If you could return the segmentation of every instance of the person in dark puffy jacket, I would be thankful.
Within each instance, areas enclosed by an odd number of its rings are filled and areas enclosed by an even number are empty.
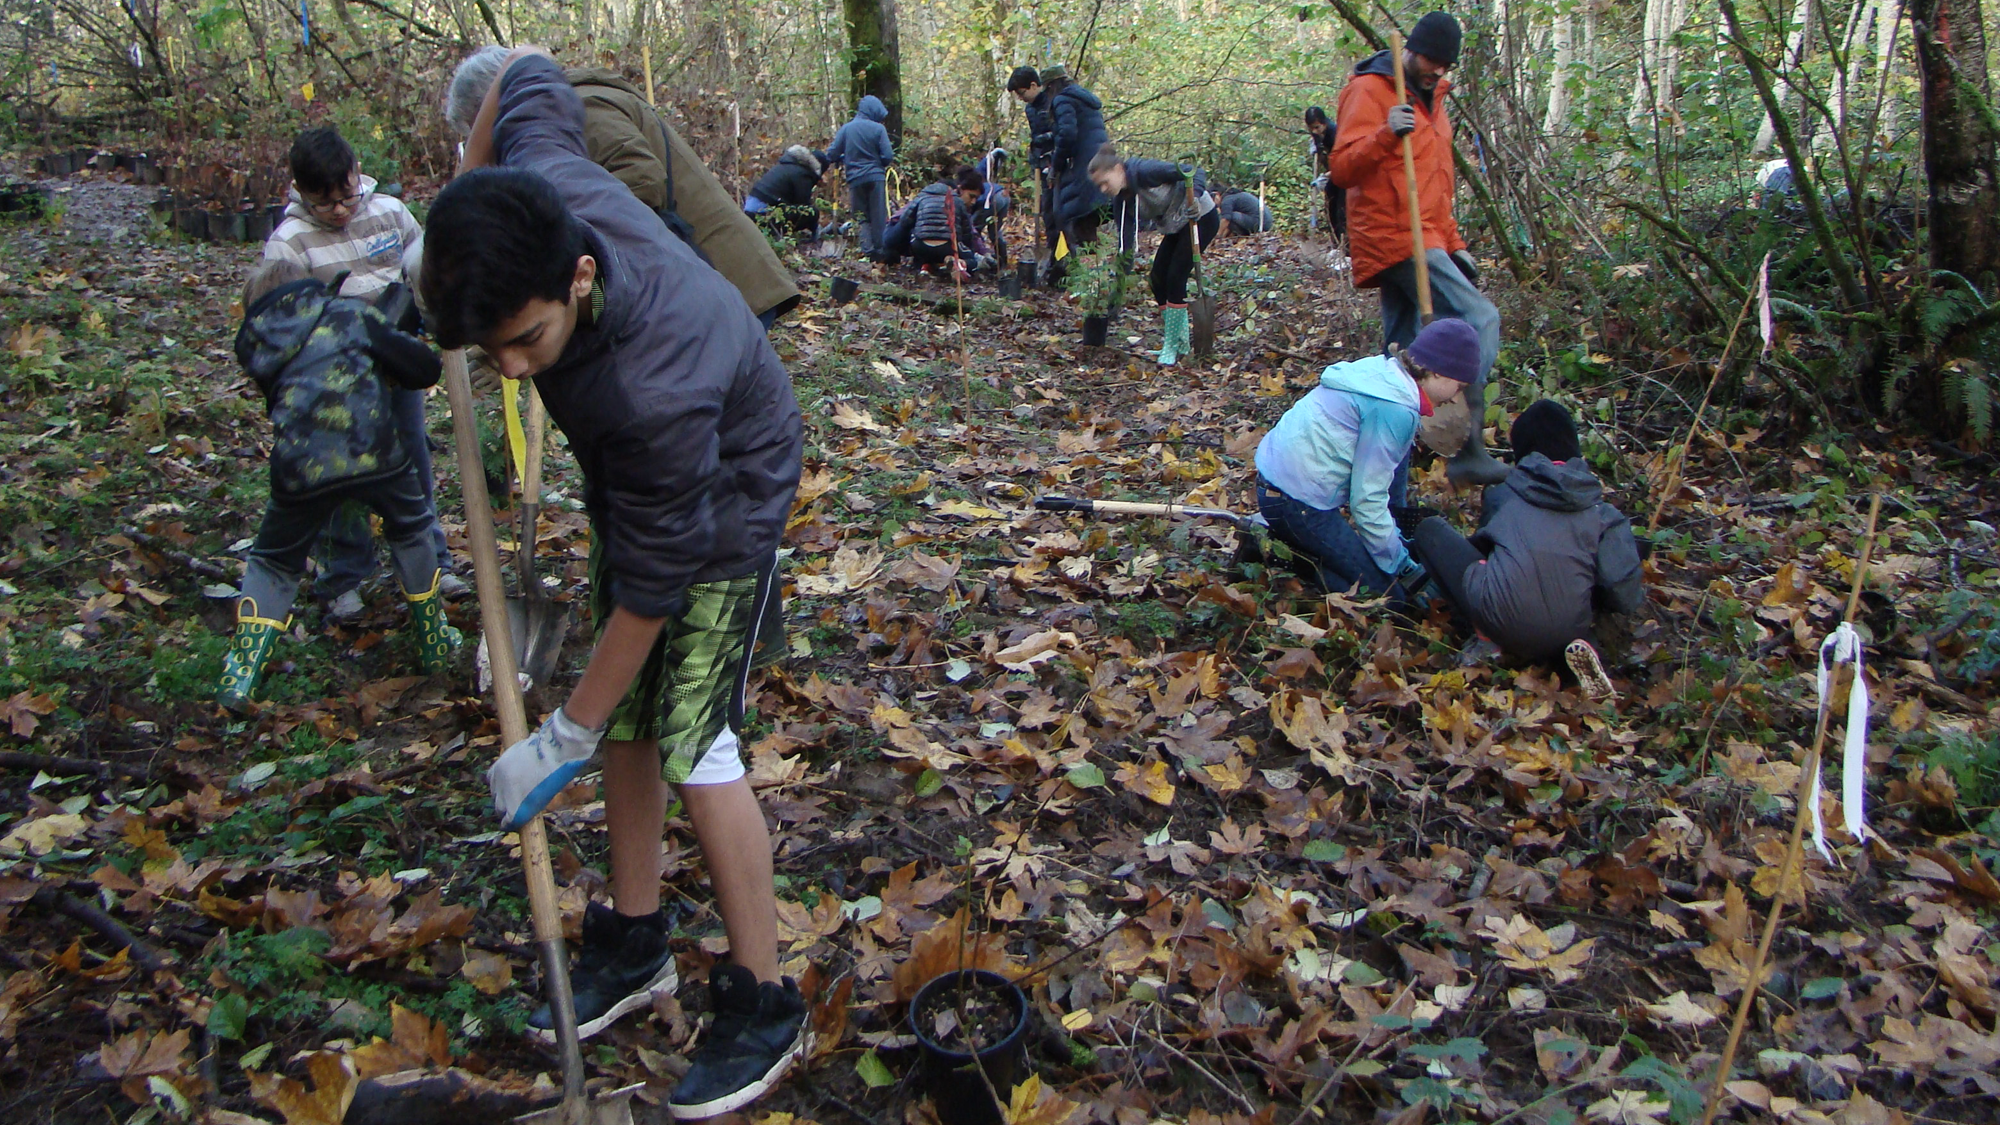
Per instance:
[[[927,273],[941,270],[954,260],[962,274],[978,269],[982,261],[977,249],[978,238],[973,217],[985,189],[985,180],[977,169],[967,166],[958,168],[951,182],[941,181],[926,186],[902,212],[886,238],[885,253],[890,263],[907,256]]]
[[[1043,84],[1049,92],[1052,135],[1051,174],[1054,185],[1052,215],[1057,230],[1064,235],[1070,247],[1093,244],[1110,201],[1091,179],[1087,169],[1099,150],[1109,139],[1102,112],[1102,102],[1089,90],[1069,79],[1060,66],[1042,71]]]
[[[777,163],[753,184],[743,205],[745,211],[772,230],[785,232],[802,241],[809,239],[817,229],[817,214],[813,200],[814,194],[823,177],[826,163],[822,155],[799,145],[787,147]]]
[[[1507,655],[1539,663],[1566,654],[1573,642],[1590,640],[1596,612],[1634,613],[1644,601],[1637,543],[1626,517],[1603,499],[1603,488],[1582,457],[1575,422],[1560,404],[1542,399],[1517,417],[1510,436],[1516,463],[1504,481],[1485,490],[1480,529],[1468,540],[1438,516],[1423,520],[1412,533],[1414,552],[1451,602],[1468,617],[1475,629]],[[1585,657],[1571,654],[1572,666],[1588,685],[1591,676],[1575,664]],[[1586,660],[1595,669],[1594,651]]]
[[[855,116],[838,130],[827,152],[828,163],[841,163],[861,232],[861,251],[868,256],[880,256],[887,219],[886,170],[894,161],[894,146],[884,123],[888,117],[886,106],[873,94],[860,98]]]
[[[1308,131],[1311,155],[1310,164],[1314,189],[1324,192],[1329,235],[1336,243],[1346,239],[1345,190],[1333,184],[1328,173],[1328,159],[1334,147],[1336,132],[1324,109],[1317,105],[1306,108],[1304,121]]]
[[[1201,171],[1188,172],[1176,163],[1140,158],[1121,158],[1113,144],[1105,143],[1089,165],[1089,173],[1098,190],[1112,198],[1118,223],[1120,251],[1129,254],[1136,250],[1140,224],[1151,223],[1161,236],[1150,271],[1151,292],[1162,309],[1163,347],[1157,359],[1163,365],[1172,365],[1191,350],[1187,286],[1194,267],[1197,240],[1204,250],[1219,231],[1219,217]]]
[[[290,610],[310,552],[329,516],[344,503],[354,501],[380,515],[396,573],[418,626],[420,659],[426,672],[443,672],[461,637],[447,622],[438,589],[442,574],[430,536],[437,520],[415,460],[393,416],[391,389],[423,390],[439,379],[440,362],[426,345],[395,327],[410,310],[410,292],[398,282],[378,291],[375,302],[337,295],[344,273],[330,286],[309,276],[301,264],[270,258],[252,276],[244,295],[246,315],[235,342],[235,354],[264,397],[273,427],[269,503],[258,530],[237,600],[237,620],[218,688],[218,702],[235,711],[248,704],[278,636],[288,629]]]

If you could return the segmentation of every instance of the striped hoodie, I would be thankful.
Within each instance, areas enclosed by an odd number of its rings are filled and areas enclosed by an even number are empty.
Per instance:
[[[351,274],[340,295],[367,298],[401,278],[403,253],[422,238],[420,226],[400,200],[377,192],[374,178],[359,176],[360,201],[348,224],[336,229],[312,213],[294,186],[283,220],[264,245],[264,260],[281,259],[301,264],[316,279],[329,285],[342,270]]]

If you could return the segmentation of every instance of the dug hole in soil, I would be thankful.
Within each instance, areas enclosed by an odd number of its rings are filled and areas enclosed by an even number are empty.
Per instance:
[[[922,1052],[921,1077],[943,1125],[1001,1125],[1008,1092],[1028,1075],[1024,1033],[1028,1022],[1027,1000],[1021,989],[997,973],[985,970],[964,970],[935,977],[922,988],[911,1003],[909,1020]]]

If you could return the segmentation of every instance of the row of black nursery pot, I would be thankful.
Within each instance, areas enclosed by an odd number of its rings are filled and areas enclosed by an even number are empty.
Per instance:
[[[153,205],[154,209],[167,217],[176,231],[190,238],[222,242],[263,242],[283,220],[286,203],[259,205],[243,203],[233,208],[224,207],[211,200],[180,196],[170,190],[164,190]]]
[[[1003,275],[999,280],[999,296],[1008,299],[1021,299],[1024,289],[1032,289],[1037,284],[1038,264],[1034,259],[1025,259],[1018,262],[1014,273]],[[1107,344],[1109,330],[1115,314],[1087,314],[1083,319],[1083,345],[1101,347]],[[835,306],[844,305],[856,299],[860,290],[859,283],[851,279],[837,277],[830,279],[830,296]]]
[[[37,159],[37,167],[44,175],[60,177],[87,170],[105,173],[120,170],[130,173],[134,183],[156,185],[164,182],[164,170],[146,152],[120,153],[90,148],[78,148],[45,154]]]

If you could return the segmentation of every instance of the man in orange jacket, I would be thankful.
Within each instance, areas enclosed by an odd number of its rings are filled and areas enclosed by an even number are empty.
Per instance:
[[[1465,320],[1477,330],[1480,346],[1479,378],[1464,392],[1472,423],[1468,441],[1447,466],[1448,477],[1457,487],[1498,483],[1508,472],[1484,448],[1485,383],[1500,346],[1498,310],[1477,290],[1478,271],[1452,216],[1455,182],[1452,127],[1444,103],[1451,84],[1443,77],[1458,59],[1462,34],[1459,23],[1447,12],[1433,11],[1418,21],[1408,38],[1403,59],[1409,100],[1396,101],[1393,62],[1386,49],[1359,63],[1339,98],[1335,141],[1327,162],[1331,183],[1346,190],[1347,220],[1354,282],[1358,288],[1379,288],[1383,310],[1385,345],[1407,346],[1417,335],[1420,325],[1407,179],[1402,156],[1403,137],[1409,137],[1413,151],[1434,315]]]

